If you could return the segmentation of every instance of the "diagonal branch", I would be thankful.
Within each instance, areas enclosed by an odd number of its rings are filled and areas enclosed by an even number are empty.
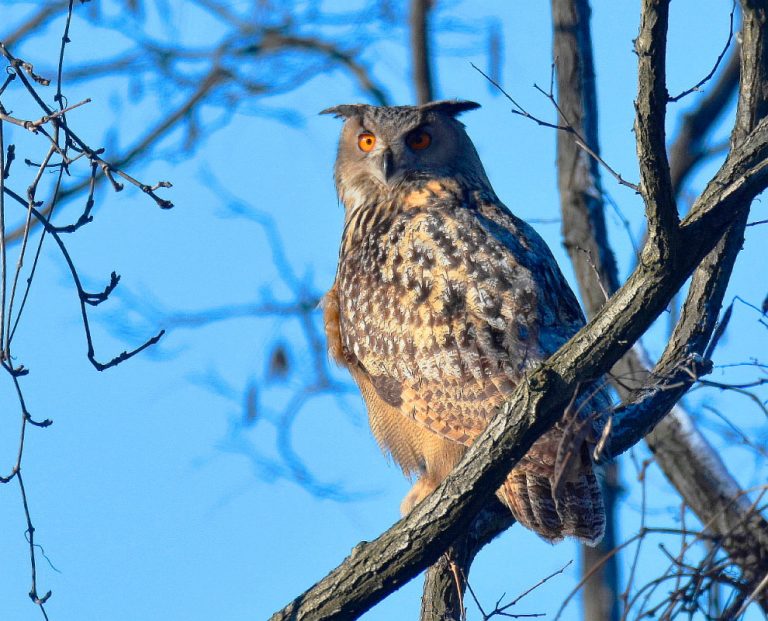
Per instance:
[[[657,418],[670,409],[707,368],[709,364],[703,357],[711,338],[734,263],[742,244],[748,214],[740,211],[727,226],[718,242],[694,273],[686,302],[679,320],[665,350],[647,382],[633,391],[631,408],[637,413],[643,408],[647,413],[643,423],[649,431],[658,422]],[[768,13],[768,3],[763,3],[762,8],[756,10],[746,1],[742,7],[743,15],[741,38],[741,74],[745,76],[740,85],[737,119],[731,137],[732,151],[726,163],[731,160],[733,153],[749,143],[756,127],[764,126],[768,112],[768,92],[764,87],[768,82],[768,42],[765,38],[764,26]],[[637,441],[631,434],[624,437],[620,431],[611,441],[611,454],[617,454]],[[713,189],[711,182],[703,195]],[[757,166],[766,168],[764,161]]]
[[[143,138],[127,151],[110,162],[105,162],[99,158],[98,161],[103,162],[107,168],[101,167],[105,171],[120,170],[146,153],[158,143],[160,139],[166,135],[188,116],[190,112],[214,91],[224,77],[217,66],[206,76],[202,79],[198,88],[181,105],[166,116],[156,125],[146,132]],[[91,179],[85,179],[62,189],[57,196],[57,205],[77,196],[92,184]],[[21,226],[7,234],[7,242],[12,243],[21,238],[25,229]],[[50,214],[54,204],[50,203],[41,210],[41,215],[47,218]],[[106,173],[95,178],[96,185],[108,177]],[[144,191],[145,185],[136,182],[135,185]]]

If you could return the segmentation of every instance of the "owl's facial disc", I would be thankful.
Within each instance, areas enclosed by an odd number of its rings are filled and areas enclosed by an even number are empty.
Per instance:
[[[428,150],[432,142],[431,134],[422,125],[404,135],[400,134],[393,136],[385,136],[376,137],[370,130],[363,129],[358,137],[358,147],[363,157],[369,164],[369,173],[383,185],[393,187],[399,184],[407,172],[412,172],[428,170],[430,165],[429,156],[424,152]]]
[[[365,158],[368,159],[371,165],[369,170],[376,179],[381,183],[386,186],[392,185],[394,180],[399,177],[402,167],[397,160],[398,158],[391,147],[382,141],[377,139],[374,146],[368,148],[366,143],[361,143],[360,150],[365,152]],[[373,136],[367,132],[363,135]]]

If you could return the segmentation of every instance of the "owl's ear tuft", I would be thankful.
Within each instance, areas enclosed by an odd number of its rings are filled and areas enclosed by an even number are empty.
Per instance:
[[[432,102],[419,106],[419,110],[423,112],[440,112],[455,117],[464,112],[476,109],[482,106],[474,101],[458,100],[442,100]]]
[[[322,110],[319,114],[324,115],[328,114],[332,115],[336,118],[342,118],[347,119],[351,117],[358,117],[363,116],[365,108],[369,107],[365,104],[343,104]]]

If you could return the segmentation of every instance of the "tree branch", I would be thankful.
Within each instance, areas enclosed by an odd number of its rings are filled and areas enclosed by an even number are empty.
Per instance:
[[[7,46],[12,46],[18,41],[28,36],[46,25],[53,19],[61,15],[68,5],[68,0],[59,0],[56,2],[48,2],[34,14],[25,22],[16,27],[14,31],[3,37],[2,41]]]
[[[669,150],[670,176],[674,193],[678,197],[693,168],[709,154],[705,146],[712,125],[722,113],[737,90],[740,72],[740,45],[735,45],[725,66],[717,80],[707,94],[693,110],[684,115],[683,121]]]
[[[464,621],[466,617],[463,602],[463,598],[469,575],[469,569],[477,553],[487,544],[514,524],[514,520],[508,508],[492,496],[488,506],[479,513],[466,533],[460,535],[448,548],[435,564],[431,565],[425,575],[420,617],[421,621]]]
[[[434,100],[434,93],[433,78],[431,69],[430,38],[431,31],[429,27],[430,12],[432,8],[432,0],[411,0],[410,11],[410,32],[413,82],[416,93],[417,104],[423,104]]]
[[[617,432],[611,440],[610,454],[616,455],[636,442],[635,433],[653,428],[663,414],[670,409],[707,368],[710,363],[702,358],[714,330],[735,259],[742,245],[748,214],[741,210],[734,217],[723,232],[722,237],[694,273],[686,302],[679,320],[666,348],[648,381],[633,390],[625,410],[619,413],[618,420],[628,415],[635,417],[632,425],[617,425]],[[768,2],[758,10],[745,1],[743,8],[741,62],[741,74],[745,77],[740,86],[737,117],[731,139],[732,150],[723,167],[728,167],[734,153],[753,140],[755,127],[765,127],[768,111],[768,87],[755,88],[755,84],[768,85],[768,43],[763,30],[768,11]],[[757,169],[766,169],[767,163],[756,162]],[[702,196],[713,190],[712,181]]]
[[[768,63],[768,45],[765,40],[767,34],[765,30],[768,13],[768,3],[764,0],[741,0],[742,18],[742,28],[741,81],[735,129],[731,136],[732,147],[742,143],[750,132],[768,113],[768,82],[766,78]]]
[[[636,103],[636,114],[635,129],[641,180],[640,186],[646,207],[649,235],[654,250],[663,258],[674,248],[678,225],[678,217],[673,194],[665,141],[665,127],[666,105],[669,97],[666,87],[666,48],[669,0],[643,0],[639,33],[635,43],[635,49],[638,56],[638,95]]]
[[[319,69],[315,67],[308,71],[298,68],[288,72],[281,65],[281,70],[267,73],[277,83],[261,82],[252,78],[253,68],[278,55],[290,53],[323,59],[330,67],[342,67],[353,77],[365,93],[379,105],[387,105],[388,97],[381,85],[377,83],[354,49],[346,40],[344,47],[316,35],[306,35],[294,24],[278,28],[264,24],[253,25],[249,20],[238,20],[227,10],[217,16],[226,22],[227,32],[221,41],[209,47],[190,49],[178,44],[164,45],[126,31],[122,34],[136,39],[135,48],[115,58],[103,62],[97,61],[69,71],[67,75],[72,80],[92,79],[100,75],[121,73],[135,77],[151,72],[168,84],[178,86],[186,95],[179,105],[160,118],[136,144],[111,157],[109,162],[99,160],[105,173],[95,179],[100,184],[114,172],[153,197],[161,207],[168,205],[153,194],[151,186],[143,185],[122,173],[121,168],[152,151],[165,136],[185,122],[190,127],[196,111],[221,99],[225,99],[228,111],[247,98],[286,90],[277,79],[278,74],[291,90],[318,74]],[[90,182],[86,180],[65,187],[58,197],[61,204],[86,190]],[[19,227],[7,234],[7,242],[12,243],[23,237],[23,227]],[[17,60],[7,52],[7,45],[2,51],[11,64]],[[49,205],[40,210],[46,218],[50,212]],[[209,10],[214,10],[215,5],[199,0]],[[195,68],[190,76],[190,60],[194,62]],[[315,16],[315,20],[322,23],[322,16]],[[350,22],[360,16],[349,15]],[[115,182],[113,186],[117,189],[121,186]],[[125,24],[120,23],[121,32]]]
[[[677,407],[670,416],[662,420],[659,432],[650,437],[651,448],[657,452],[657,461],[673,484],[688,501],[703,523],[720,523],[715,517],[725,512],[731,514],[727,522],[731,527],[738,523],[750,525],[752,541],[760,541],[759,531],[766,526],[745,512],[744,503],[733,503],[744,494],[720,461],[716,453],[696,429],[685,412]],[[594,182],[590,169],[578,160],[578,153],[569,153],[558,146],[558,158],[563,220],[567,223],[566,244],[573,262],[588,315],[592,316],[601,305],[607,291],[614,292],[618,278],[611,255],[604,256],[609,247],[602,218],[602,207],[599,200],[599,179]],[[712,95],[703,101],[701,108],[691,115],[699,132],[695,139],[704,142],[708,128],[728,101],[729,93],[735,86],[732,61],[724,75],[718,81]],[[627,402],[634,398],[631,388],[648,376],[650,368],[639,346],[627,354],[613,370],[615,377],[622,378],[614,384]],[[616,422],[612,439],[616,440],[625,432],[633,436],[624,446],[634,444],[642,432],[636,426]],[[557,51],[559,82],[573,70],[569,65],[567,48]],[[561,108],[569,118],[579,120],[583,114],[564,101]],[[665,409],[655,410],[649,407],[647,413],[656,414],[644,430],[649,430],[668,409],[669,405]],[[690,464],[695,464],[703,475],[693,478],[681,476],[680,472],[688,472]],[[692,380],[688,364],[679,368],[687,380]],[[681,179],[685,168],[673,158],[673,170],[679,170]],[[678,141],[677,157],[690,142]],[[561,99],[569,87],[560,83],[558,89]],[[688,158],[686,166],[692,166],[699,160]],[[664,438],[664,442],[652,442],[655,436]],[[597,148],[596,134],[592,139],[593,149]],[[670,404],[674,402],[671,394],[665,394]],[[687,461],[686,468],[680,468],[680,461]],[[568,145],[567,141],[560,141],[559,145]],[[731,531],[715,530],[721,534]]]

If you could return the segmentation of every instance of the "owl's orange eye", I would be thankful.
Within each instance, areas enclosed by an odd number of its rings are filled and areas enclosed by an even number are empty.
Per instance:
[[[376,143],[376,139],[375,135],[369,132],[363,132],[358,137],[358,146],[362,151],[366,152],[370,152],[374,147]]]
[[[406,139],[406,143],[412,150],[423,150],[430,146],[431,142],[431,135],[424,130],[416,130],[408,135]]]

